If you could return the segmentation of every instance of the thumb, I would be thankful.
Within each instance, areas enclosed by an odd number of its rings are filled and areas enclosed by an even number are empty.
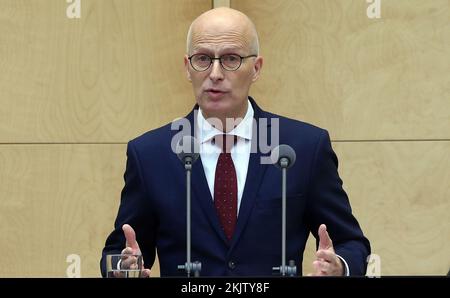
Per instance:
[[[133,253],[135,253],[139,251],[139,246],[136,240],[136,235],[134,230],[130,225],[126,224],[125,223],[122,227],[126,240],[126,247],[130,247],[133,249]]]
[[[333,250],[333,246],[332,241],[327,231],[327,228],[325,224],[321,224],[319,227],[318,233],[319,237],[319,245],[318,249],[324,249],[326,250],[332,248]]]

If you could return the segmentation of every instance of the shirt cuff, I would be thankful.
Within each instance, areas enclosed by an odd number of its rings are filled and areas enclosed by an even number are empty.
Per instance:
[[[336,256],[340,258],[340,259],[343,263],[345,266],[344,275],[342,276],[350,276],[350,273],[348,265],[344,258],[343,258],[340,256],[336,254]]]

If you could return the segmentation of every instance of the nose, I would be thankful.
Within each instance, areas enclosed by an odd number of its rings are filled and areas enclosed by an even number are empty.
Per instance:
[[[213,63],[212,63],[210,72],[209,77],[211,80],[211,81],[215,82],[220,81],[224,79],[224,75],[223,70],[220,64],[220,61],[218,60],[213,60]]]

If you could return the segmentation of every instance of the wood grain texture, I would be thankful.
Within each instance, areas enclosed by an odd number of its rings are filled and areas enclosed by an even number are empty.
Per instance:
[[[81,0],[81,19],[69,19],[66,15],[67,2],[63,0],[1,0],[0,5],[0,105],[0,142],[124,142],[150,129],[155,128],[189,112],[195,101],[192,89],[186,78],[183,62],[186,46],[186,35],[190,23],[197,15],[211,8],[211,0],[178,1],[174,0],[136,0],[130,1],[108,0]]]
[[[450,207],[450,142],[368,142],[366,143],[335,143],[334,148],[340,159],[339,171],[352,204],[353,210],[372,246],[372,253],[379,255],[381,259],[381,275],[446,275],[450,267],[450,220],[448,214]],[[310,239],[307,256],[303,267],[306,273],[311,272],[314,249],[313,239]]]
[[[233,0],[231,6],[249,15],[256,25],[260,37],[261,53],[265,60],[260,79],[251,92],[264,108],[297,119],[305,120],[330,130],[335,140],[450,139],[450,29],[449,23],[450,5],[449,0],[382,0],[381,19],[369,19],[366,14],[368,5],[367,1],[289,0],[284,1],[256,0]]]
[[[213,0],[213,8],[222,7],[230,7],[230,0]]]
[[[106,237],[112,229],[120,199],[120,192],[123,185],[123,173],[125,166],[125,145],[1,145],[0,150],[0,191],[1,195],[0,206],[0,254],[5,256],[0,262],[0,277],[66,277],[66,257],[71,254],[78,254],[81,258],[81,277],[99,276],[99,261]]]

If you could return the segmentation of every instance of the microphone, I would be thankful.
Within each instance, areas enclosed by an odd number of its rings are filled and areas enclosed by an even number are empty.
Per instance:
[[[296,159],[296,154],[292,147],[288,146],[290,145],[281,144],[272,150],[271,155],[270,157],[272,162],[276,167],[281,168],[289,168],[295,163]]]
[[[179,141],[177,144],[176,149],[176,153],[178,157],[185,166],[186,167],[189,163],[191,167],[199,157],[199,146],[197,141],[194,137],[190,136],[183,136]]]
[[[292,147],[285,144],[281,144],[272,150],[271,155],[271,160],[274,165],[282,170],[282,236],[282,252],[281,250],[282,257],[282,261],[280,267],[273,267],[272,269],[274,273],[278,273],[284,276],[295,276],[297,271],[296,265],[294,260],[290,260],[288,267],[286,264],[286,211],[287,207],[286,198],[286,175],[287,169],[293,166],[296,160],[296,154]]]
[[[186,171],[186,213],[186,243],[187,257],[185,265],[178,265],[177,268],[180,271],[186,271],[187,277],[191,276],[192,271],[197,278],[200,274],[201,268],[201,263],[197,261],[191,263],[191,177],[192,165],[195,163],[199,156],[199,146],[197,141],[194,137],[190,136],[183,136],[177,144],[176,149],[176,153],[178,157],[183,164]]]

